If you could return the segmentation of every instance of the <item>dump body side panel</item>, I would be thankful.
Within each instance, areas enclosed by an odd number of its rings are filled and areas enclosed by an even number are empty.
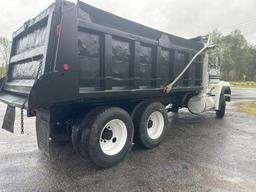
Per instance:
[[[204,46],[198,41],[188,40],[159,31],[136,23],[111,14],[95,8],[79,1],[77,6],[78,8],[78,40],[80,75],[79,84],[81,95],[92,92],[111,91],[144,90],[162,89],[176,77],[183,69],[196,52]],[[196,87],[200,87],[202,79],[200,75],[202,66],[202,59],[198,58],[194,63],[190,69],[186,72],[180,81],[176,84],[176,88]]]

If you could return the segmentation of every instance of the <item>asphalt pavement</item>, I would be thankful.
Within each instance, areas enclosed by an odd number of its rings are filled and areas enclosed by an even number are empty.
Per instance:
[[[20,121],[19,112],[17,115],[15,125],[16,129],[14,134],[7,133],[6,131],[0,130],[0,192],[24,191],[28,192],[45,191],[57,192],[68,191],[97,191],[112,192],[119,191],[126,192],[130,191],[134,192],[149,191],[155,192],[174,191],[232,192],[241,191],[256,191],[256,116],[250,115],[236,111],[234,106],[231,102],[227,107],[227,112],[225,118],[221,120],[215,118],[215,112],[208,112],[198,116],[190,114],[186,109],[182,110],[177,114],[169,113],[169,127],[167,136],[163,143],[158,147],[152,150],[144,150],[135,146],[125,160],[113,168],[105,170],[98,170],[87,161],[81,161],[74,152],[71,144],[63,146],[57,145],[53,145],[52,158],[48,159],[38,150],[35,135],[35,118],[25,118],[25,134],[21,136],[19,128]],[[255,99],[256,89],[232,89],[234,101]],[[2,121],[6,106],[2,104],[0,106],[0,123]]]
[[[232,99],[237,100],[256,100],[256,88],[232,88]]]

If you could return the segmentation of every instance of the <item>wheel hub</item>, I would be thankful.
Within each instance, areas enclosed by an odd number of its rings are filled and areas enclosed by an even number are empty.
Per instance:
[[[111,140],[113,136],[113,131],[109,129],[105,128],[103,131],[102,135],[102,139],[105,140]]]
[[[148,128],[152,128],[153,124],[153,121],[150,119],[149,118],[148,124]]]

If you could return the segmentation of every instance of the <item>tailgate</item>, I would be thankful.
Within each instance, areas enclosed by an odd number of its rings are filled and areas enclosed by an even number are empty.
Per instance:
[[[28,21],[19,29],[15,32],[13,34],[11,53],[7,76],[6,81],[3,87],[2,91],[8,92],[12,94],[16,94],[25,96],[29,94],[30,90],[33,85],[39,69],[39,65],[41,65],[41,74],[46,72],[47,68],[45,64],[47,60],[51,59],[48,55],[47,51],[49,50],[50,46],[49,42],[52,37],[51,36],[52,20],[55,4],[53,4],[50,6],[35,18]]]
[[[55,52],[54,50],[57,39],[55,36],[55,29],[59,22],[59,17],[56,10],[58,6],[57,7],[57,2],[52,4],[46,9],[36,17],[24,23],[25,24],[15,32],[13,34],[12,44],[10,57],[7,75],[5,81],[1,83],[0,100],[8,104],[14,105],[20,107],[23,103],[28,95],[34,83],[37,76],[39,77],[43,74],[52,70],[50,64],[54,59]],[[38,75],[39,69],[40,65],[40,72]]]

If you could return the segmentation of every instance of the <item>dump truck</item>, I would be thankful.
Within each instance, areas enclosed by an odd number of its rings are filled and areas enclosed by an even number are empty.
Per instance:
[[[164,139],[168,126],[168,112],[176,113],[183,107],[188,108],[190,112],[197,115],[206,111],[216,111],[217,118],[224,118],[226,101],[230,101],[231,93],[229,83],[220,80],[219,67],[219,62],[209,57],[209,51],[213,49],[209,36],[201,36],[191,39],[186,39],[157,30],[128,20],[104,11],[79,1],[75,4],[64,0],[57,0],[36,17],[25,22],[13,35],[12,43],[7,76],[0,80],[0,100],[8,105],[2,127],[10,132],[14,131],[15,112],[16,108],[21,108],[21,128],[23,133],[24,126],[23,119],[25,110],[27,117],[36,117],[36,131],[38,148],[46,154],[49,154],[50,142],[57,142],[61,143],[71,141],[76,152],[83,159],[89,158],[97,167],[107,168],[115,165],[124,159],[134,144],[139,145],[146,149],[156,148]]]

